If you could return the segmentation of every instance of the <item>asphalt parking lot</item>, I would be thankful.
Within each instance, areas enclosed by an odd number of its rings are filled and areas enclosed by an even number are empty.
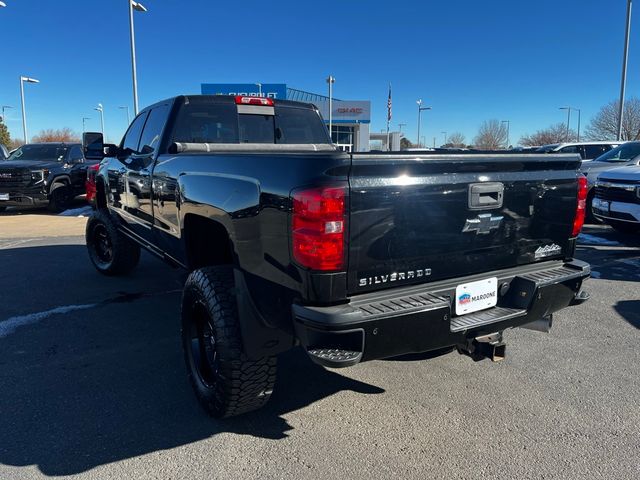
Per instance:
[[[42,478],[46,476],[82,478],[260,479],[277,478],[579,478],[636,479],[640,477],[640,349],[640,237],[624,237],[605,227],[587,227],[576,256],[592,263],[594,275],[587,285],[592,300],[557,314],[551,334],[516,329],[507,333],[507,358],[503,363],[474,362],[455,353],[435,358],[423,355],[367,363],[345,370],[326,370],[311,363],[299,350],[281,356],[276,391],[266,409],[234,419],[214,421],[200,409],[187,381],[179,342],[178,309],[183,274],[145,254],[135,273],[125,278],[100,277],[90,265],[83,243],[84,217],[0,214],[0,470],[0,479]]]

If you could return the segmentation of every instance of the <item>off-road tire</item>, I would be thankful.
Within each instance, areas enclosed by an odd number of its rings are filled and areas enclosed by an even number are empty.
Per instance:
[[[195,270],[188,277],[183,291],[181,317],[184,356],[190,380],[198,399],[207,412],[214,417],[219,418],[234,416],[258,409],[265,405],[271,396],[276,378],[277,358],[272,356],[251,360],[243,351],[232,268],[228,266],[216,266]]]
[[[53,212],[59,213],[65,210],[70,206],[73,199],[72,189],[69,185],[62,183],[54,183],[51,187],[49,195],[49,200],[48,209]]]
[[[7,208],[6,206],[0,206],[0,213],[4,212]]]
[[[635,234],[640,232],[640,225],[632,223],[614,221],[610,220],[608,222],[611,227],[615,230],[620,233],[627,234]]]
[[[93,212],[87,222],[85,239],[90,259],[96,269],[101,273],[108,276],[123,275],[130,272],[138,264],[140,256],[140,246],[134,242],[118,230],[116,223],[106,210],[98,209]]]

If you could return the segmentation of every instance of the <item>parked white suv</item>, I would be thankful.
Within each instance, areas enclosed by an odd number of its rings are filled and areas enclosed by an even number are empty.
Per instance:
[[[592,211],[595,216],[611,226],[616,230],[625,233],[635,233],[640,232],[640,166],[626,166],[605,171],[599,175],[595,185],[595,196],[592,203]]]
[[[542,146],[537,149],[536,152],[553,153],[579,153],[583,161],[591,160],[600,156],[601,155],[625,142],[617,141],[592,141],[590,142],[572,142],[552,144]]]

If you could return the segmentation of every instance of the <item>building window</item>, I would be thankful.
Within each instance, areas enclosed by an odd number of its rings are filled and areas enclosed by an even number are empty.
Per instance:
[[[354,143],[355,131],[354,127],[348,126],[332,125],[332,133],[331,131],[332,142],[338,146],[341,150],[346,151],[352,151],[354,148]]]

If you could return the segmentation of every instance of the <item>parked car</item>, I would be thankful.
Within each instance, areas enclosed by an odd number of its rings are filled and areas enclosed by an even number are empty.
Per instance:
[[[9,157],[9,152],[6,146],[2,144],[0,144],[0,160],[4,160]]]
[[[548,153],[578,153],[581,157],[583,161],[588,161],[598,157],[616,147],[620,145],[623,142],[615,141],[593,141],[591,142],[569,142],[545,145],[536,149],[537,152]]]
[[[640,166],[635,165],[611,169],[600,174],[595,185],[595,197],[593,201],[593,211],[594,215],[618,231],[625,233],[640,233]]]
[[[583,162],[580,169],[582,173],[587,176],[589,191],[587,201],[587,221],[593,221],[598,219],[593,216],[592,207],[593,199],[595,195],[594,187],[599,175],[603,172],[614,167],[640,165],[640,141],[625,142],[590,162]]]
[[[17,207],[28,206],[47,206],[53,211],[61,211],[67,208],[74,197],[85,192],[86,168],[95,161],[85,161],[81,144],[71,143],[38,143],[24,145],[15,150],[8,159],[0,163],[0,212],[11,206]]]
[[[275,384],[277,355],[299,344],[314,362],[327,367],[347,367],[365,361],[417,352],[456,348],[475,360],[504,358],[503,331],[519,326],[548,332],[554,312],[589,298],[581,288],[590,266],[574,258],[575,242],[585,216],[586,178],[578,173],[579,156],[503,154],[497,159],[491,155],[430,152],[360,154],[337,151],[315,106],[309,104],[255,97],[178,96],[145,108],[133,121],[119,145],[104,145],[101,133],[85,133],[85,154],[103,159],[96,177],[96,209],[87,222],[86,243],[93,266],[104,275],[122,275],[136,267],[142,246],[170,264],[191,271],[183,290],[181,313],[182,341],[189,378],[202,405],[215,417],[236,415],[261,407],[270,397]]]

